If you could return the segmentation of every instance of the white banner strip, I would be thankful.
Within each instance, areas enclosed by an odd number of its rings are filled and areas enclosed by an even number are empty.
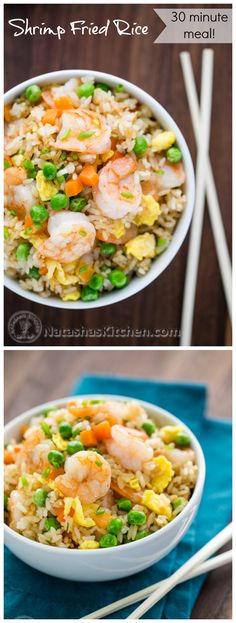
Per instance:
[[[164,29],[153,43],[177,43],[181,44],[188,43],[199,43],[203,44],[208,43],[215,44],[232,43],[232,9],[226,9],[222,8],[216,9],[211,9],[209,5],[209,9],[193,8],[195,9],[154,9],[155,13],[159,16],[165,25]]]

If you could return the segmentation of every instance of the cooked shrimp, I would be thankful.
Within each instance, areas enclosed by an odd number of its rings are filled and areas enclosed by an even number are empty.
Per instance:
[[[23,219],[25,215],[36,202],[38,196],[35,183],[33,181],[28,184],[24,183],[27,177],[25,169],[22,167],[9,167],[4,172],[4,183],[5,205],[10,210],[14,209],[19,219]]]
[[[162,448],[159,453],[158,451],[156,454],[164,455],[172,464],[175,469],[182,467],[182,465],[188,461],[194,461],[195,457],[194,451],[190,449],[188,450],[181,450],[177,448],[172,448],[174,449],[169,450],[166,448]]]
[[[60,122],[60,130],[54,148],[78,152],[85,154],[102,154],[109,151],[111,147],[111,142],[110,138],[111,130],[106,124],[101,115],[92,111],[78,109],[63,112]]]
[[[84,214],[66,211],[62,211],[49,217],[48,224],[48,231],[50,235],[49,239],[43,242],[39,248],[39,254],[44,257],[64,263],[69,263],[74,261],[86,253],[90,251],[94,244],[96,231],[93,225]]]
[[[134,216],[139,212],[142,195],[142,190],[138,175],[136,171],[137,167],[136,163],[132,157],[128,155],[109,162],[100,170],[98,186],[93,192],[94,200],[101,212],[106,216],[112,219],[117,219],[122,218],[128,214]]]
[[[108,452],[118,460],[122,466],[133,471],[140,470],[142,469],[144,463],[151,460],[153,456],[153,449],[144,443],[143,437],[143,433],[133,429],[129,429],[119,425],[114,425],[111,429],[111,439],[106,441],[106,445]]]
[[[92,503],[98,499],[104,497],[107,493],[110,487],[111,479],[111,469],[109,463],[99,453],[92,451],[80,451],[71,456],[66,459],[64,468],[66,473],[61,476],[58,476],[55,480],[55,484],[59,490],[66,496],[73,497],[79,496],[82,503]]]
[[[44,438],[44,434],[42,430],[37,428],[27,431],[29,433],[26,438],[24,442],[22,443],[20,452],[17,453],[16,458],[16,464],[20,465],[24,463],[24,470],[26,465],[28,469],[38,470],[42,470],[49,465],[48,460],[48,454],[50,450],[54,448],[52,441]]]
[[[176,164],[172,164],[166,163],[162,166],[160,166],[160,174],[154,173],[156,172],[151,173],[150,179],[142,183],[142,189],[144,194],[152,194],[157,200],[161,195],[165,195],[171,188],[176,188],[184,184],[185,180],[185,174],[182,162]],[[158,169],[158,162],[157,164],[157,171]]]

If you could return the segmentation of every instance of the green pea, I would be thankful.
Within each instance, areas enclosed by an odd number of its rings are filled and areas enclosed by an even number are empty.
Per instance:
[[[32,219],[35,223],[41,223],[45,222],[48,218],[48,212],[46,208],[42,205],[33,205],[30,209],[30,215]]]
[[[156,431],[156,427],[153,422],[149,421],[142,423],[142,429],[146,432],[148,436],[150,436]]]
[[[177,433],[175,440],[175,442],[178,446],[183,447],[189,446],[191,442],[190,438],[185,431],[181,431]]]
[[[56,468],[60,467],[64,464],[65,460],[64,454],[60,452],[55,450],[55,451],[53,450],[48,453],[48,459],[51,464]]]
[[[46,491],[42,488],[38,488],[40,489],[37,489],[32,498],[34,503],[37,505],[35,506],[44,507],[45,505],[46,499],[48,495],[47,491]]]
[[[93,84],[88,82],[81,85],[78,89],[78,93],[79,97],[88,97],[93,96],[93,95],[95,88]]]
[[[107,527],[107,530],[109,534],[118,535],[123,526],[123,521],[119,518],[112,518]]]
[[[81,197],[77,196],[79,197],[73,197],[70,201],[70,210],[77,212],[77,211],[81,211],[87,204],[87,199],[83,197]]]
[[[70,439],[70,438],[72,435],[72,426],[67,422],[61,422],[59,426],[59,432],[60,434],[63,439]]]
[[[34,266],[29,269],[28,274],[29,277],[37,280],[40,279],[40,275],[39,270],[37,267]]]
[[[52,435],[51,428],[47,422],[42,422],[41,425],[41,429],[42,429],[44,433],[47,438],[52,438]]]
[[[174,164],[180,162],[178,161],[182,160],[182,154],[181,150],[177,147],[171,147],[167,150],[166,155],[167,159],[169,162]]]
[[[176,509],[181,507],[183,504],[183,498],[179,497],[181,498],[178,498],[172,502],[173,509],[176,510]]]
[[[137,532],[135,539],[135,540],[139,540],[149,535],[150,533],[146,530],[141,531]]]
[[[132,505],[131,501],[127,498],[121,498],[117,501],[117,505],[120,511],[121,510],[128,512],[132,509]]]
[[[133,511],[131,510],[128,514],[127,519],[129,524],[132,525],[141,525],[145,524],[146,520],[146,516],[144,512],[140,511]]]
[[[26,261],[29,255],[31,246],[26,242],[22,242],[17,246],[16,253],[16,257],[18,261]]]
[[[48,531],[52,528],[56,529],[56,530],[60,528],[61,526],[61,525],[55,517],[50,517],[46,519],[44,523],[44,531]]]
[[[5,493],[4,496],[4,510],[6,510],[7,512],[8,508],[8,499],[9,499],[7,495]]]
[[[101,82],[97,82],[96,84],[95,82],[95,88],[98,88],[106,92],[108,92],[110,90],[110,86],[105,83]]]
[[[127,283],[128,279],[124,272],[120,270],[116,269],[115,270],[114,268],[108,276],[108,277],[113,286],[117,288],[121,288],[125,286]]]
[[[109,533],[102,536],[99,542],[100,546],[100,547],[104,548],[113,547],[117,545],[117,539],[115,535]]]
[[[61,192],[59,193],[58,193],[51,198],[50,203],[52,209],[57,210],[61,210],[66,208],[68,201],[68,200],[65,194]]]
[[[27,177],[30,178],[34,178],[34,176],[36,177],[37,172],[36,174],[35,166],[31,160],[24,159],[23,163],[22,163],[27,172]]]
[[[78,160],[78,154],[74,152],[72,152],[71,155],[72,160]]]
[[[81,291],[81,299],[86,302],[96,300],[98,297],[98,292],[94,290],[88,286],[85,286]]]
[[[25,95],[29,102],[34,104],[40,101],[42,92],[40,87],[38,85],[34,84],[29,86],[28,86],[25,92]]]
[[[124,86],[123,84],[119,84],[115,87],[114,91],[117,93],[123,92],[124,90]]]
[[[79,440],[75,440],[70,442],[69,443],[67,447],[67,453],[70,455],[72,455],[76,453],[84,450],[84,445]]]
[[[104,278],[102,275],[98,274],[93,274],[89,282],[89,287],[96,291],[101,291],[103,287],[104,282]]]
[[[43,167],[43,174],[45,178],[49,180],[53,180],[56,177],[57,173],[57,168],[53,163],[47,162]]]
[[[104,242],[103,241],[100,245],[100,248],[103,255],[108,256],[115,253],[117,249],[117,246],[113,244]]]
[[[8,159],[4,159],[4,169],[10,168],[12,166]]]
[[[10,235],[8,227],[4,226],[4,240],[8,240],[10,239]]]
[[[136,155],[138,156],[142,156],[146,151],[148,147],[148,144],[146,138],[143,136],[139,136],[135,138],[135,142],[133,150]]]

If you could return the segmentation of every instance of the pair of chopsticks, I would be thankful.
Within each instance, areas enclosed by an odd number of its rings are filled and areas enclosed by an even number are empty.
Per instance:
[[[186,52],[181,53],[180,57],[186,91],[198,152],[196,168],[196,198],[190,236],[182,311],[180,346],[191,346],[192,330],[198,268],[202,233],[204,213],[205,195],[206,195],[209,213],[224,291],[230,320],[232,321],[232,270],[217,192],[209,156],[209,151],[211,116],[213,79],[213,67],[214,55],[213,50],[205,49],[203,53],[202,61],[201,94],[199,107],[197,91],[192,67],[190,54]]]
[[[146,600],[127,617],[129,619],[138,619],[144,614],[165,595],[176,586],[180,583],[191,579],[227,564],[232,561],[232,549],[212,558],[208,558],[213,554],[230,540],[232,536],[232,522],[219,533],[185,563],[173,574],[168,578],[158,583],[154,584],[89,614],[82,619],[96,619],[103,618],[123,608],[145,599]]]

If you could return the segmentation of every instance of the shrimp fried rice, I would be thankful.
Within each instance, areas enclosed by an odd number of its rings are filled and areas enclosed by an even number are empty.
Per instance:
[[[32,418],[21,431],[21,439],[8,442],[4,451],[5,473],[5,489],[4,502],[6,523],[14,530],[26,537],[44,544],[65,548],[80,549],[94,549],[119,546],[148,536],[165,526],[182,511],[190,499],[197,480],[197,469],[195,453],[191,446],[191,440],[182,425],[158,427],[139,403],[133,400],[122,402],[111,400],[89,400],[75,399],[60,407],[52,407]]]
[[[153,260],[167,249],[186,202],[184,192],[185,174],[181,153],[172,129],[163,130],[151,110],[128,93],[122,84],[112,87],[106,84],[95,82],[93,76],[88,75],[81,78],[73,78],[62,84],[53,84],[40,87],[34,83],[13,102],[5,106],[5,225],[4,229],[5,247],[5,264],[7,275],[19,281],[23,289],[32,291],[44,297],[56,296],[65,301],[93,301],[105,293],[126,286],[135,275],[141,277],[147,273]]]

